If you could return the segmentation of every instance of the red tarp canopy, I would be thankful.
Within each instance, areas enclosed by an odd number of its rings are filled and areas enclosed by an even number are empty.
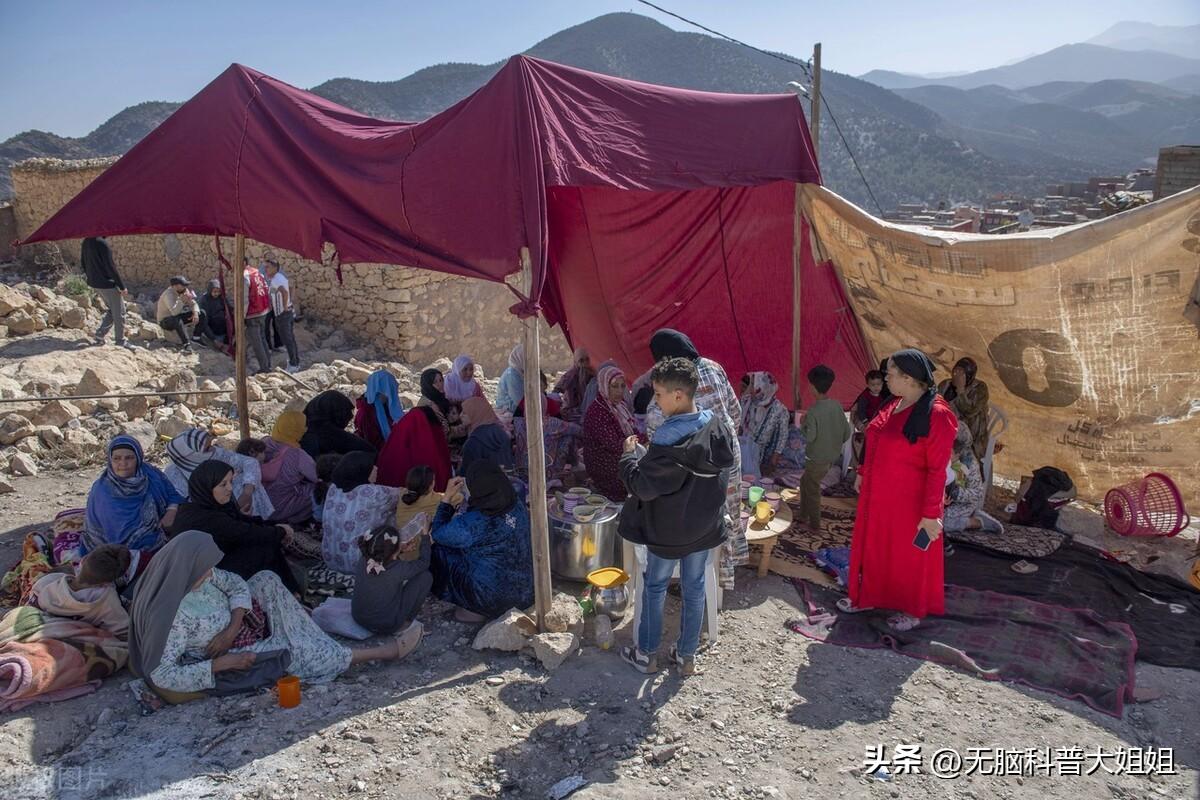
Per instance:
[[[573,344],[587,344],[598,359],[614,356],[630,371],[649,366],[648,337],[655,327],[670,325],[691,334],[702,352],[735,373],[766,368],[790,387],[794,182],[821,182],[801,106],[793,95],[730,95],[674,89],[605,76],[517,55],[484,88],[421,124],[373,119],[239,65],[233,65],[158,127],[23,242],[144,233],[240,234],[316,261],[329,241],[342,261],[397,264],[496,281],[519,270],[519,248],[531,249],[534,298],[551,324],[561,324]],[[832,270],[825,270],[821,306],[806,296],[804,307],[818,329],[853,331],[852,340],[814,341],[806,335],[802,367],[823,359],[836,369],[864,367],[866,350],[855,325],[837,321],[849,313]],[[861,381],[856,377],[840,382],[844,395]]]

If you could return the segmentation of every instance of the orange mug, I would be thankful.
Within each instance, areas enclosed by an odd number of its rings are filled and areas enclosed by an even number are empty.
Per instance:
[[[301,704],[301,697],[300,680],[297,676],[291,675],[286,675],[278,680],[276,686],[279,706],[283,708],[293,708]]]

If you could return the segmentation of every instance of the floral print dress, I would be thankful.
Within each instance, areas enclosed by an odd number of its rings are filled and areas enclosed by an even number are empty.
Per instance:
[[[284,649],[291,653],[289,672],[310,683],[328,682],[346,670],[351,662],[352,652],[325,634],[273,573],[259,572],[247,581],[232,573],[214,568],[211,577],[199,588],[187,594],[179,606],[159,664],[151,673],[150,680],[156,687],[177,692],[199,692],[216,687],[211,662],[204,652],[211,640],[229,625],[233,609],[240,608],[249,610],[255,600],[267,616],[269,636],[247,647],[237,648],[230,652],[265,652]]]
[[[398,488],[373,484],[363,484],[346,493],[335,485],[329,488],[323,511],[322,558],[329,569],[349,575],[355,574],[361,557],[357,539],[380,525],[391,524],[395,517],[401,492]]]

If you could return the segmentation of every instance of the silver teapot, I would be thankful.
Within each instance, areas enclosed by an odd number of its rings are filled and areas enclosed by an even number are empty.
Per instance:
[[[629,605],[630,597],[629,588],[627,582],[619,585],[603,588],[591,586],[590,595],[596,615],[603,614],[615,620],[622,618]]]

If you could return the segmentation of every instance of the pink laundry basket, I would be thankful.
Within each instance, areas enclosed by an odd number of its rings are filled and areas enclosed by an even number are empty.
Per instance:
[[[1190,524],[1190,519],[1185,510],[1180,492],[1170,477],[1161,473],[1150,473],[1142,479],[1112,489],[1106,494],[1104,503],[1106,522],[1113,531],[1121,535],[1151,537],[1170,537],[1176,535]]]

